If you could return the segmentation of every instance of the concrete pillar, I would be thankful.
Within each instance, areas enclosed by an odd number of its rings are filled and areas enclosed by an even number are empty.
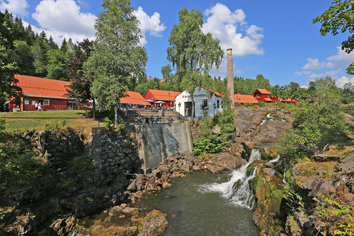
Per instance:
[[[230,49],[227,49],[227,88],[229,92],[231,101],[232,101],[231,106],[233,109],[235,101],[234,100],[234,88],[233,71],[233,67],[232,52],[232,48],[228,48]]]

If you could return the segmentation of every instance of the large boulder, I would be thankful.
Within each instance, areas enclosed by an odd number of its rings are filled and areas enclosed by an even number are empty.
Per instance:
[[[348,173],[354,172],[354,152],[351,153],[347,155],[341,156],[339,160],[340,164],[337,167],[337,169],[345,172]]]
[[[154,211],[149,212],[142,220],[138,227],[140,234],[139,232],[138,236],[156,236],[160,235],[164,232],[168,225],[168,222],[166,218],[166,214],[163,213],[157,210],[152,210]]]

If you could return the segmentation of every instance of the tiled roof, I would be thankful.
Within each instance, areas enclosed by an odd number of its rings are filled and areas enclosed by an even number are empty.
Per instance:
[[[204,87],[202,85],[202,88],[209,91],[214,93],[216,96],[220,97],[224,95],[223,93],[220,93],[212,90]]]
[[[272,102],[273,100],[269,98],[264,98],[265,101],[269,101]]]
[[[41,78],[37,77],[21,75],[15,74],[14,78],[18,80],[18,86],[22,88],[23,94],[28,95],[38,96],[53,97],[59,97],[66,98],[67,88],[68,90],[70,84],[69,82],[50,79]]]
[[[145,99],[141,94],[137,92],[127,91],[125,93],[127,96],[123,98],[120,98],[120,102],[123,104],[133,104],[146,105],[150,105],[150,103],[144,101]]]
[[[160,90],[156,90],[151,89],[147,90],[150,91],[154,98],[158,101],[174,101],[175,99],[181,92],[168,91]]]
[[[262,94],[270,94],[270,92],[265,89],[257,89],[256,92],[257,90]]]
[[[253,103],[257,104],[258,102],[258,100],[254,97],[251,95],[243,95],[239,93],[234,95],[234,99],[235,103]]]

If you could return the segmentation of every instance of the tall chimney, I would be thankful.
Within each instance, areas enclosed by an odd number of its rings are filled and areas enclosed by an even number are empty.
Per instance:
[[[235,101],[234,100],[234,86],[233,71],[233,67],[232,52],[232,48],[228,48],[230,49],[227,49],[227,88],[229,92],[232,103],[231,104],[232,109],[234,106]]]

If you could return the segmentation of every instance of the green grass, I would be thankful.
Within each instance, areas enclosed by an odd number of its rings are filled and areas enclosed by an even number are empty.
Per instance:
[[[7,131],[18,130],[27,130],[31,129],[38,130],[43,130],[45,124],[48,124],[52,122],[61,121],[63,118],[66,119],[67,123],[66,127],[69,127],[75,129],[83,129],[90,128],[98,126],[98,122],[91,119],[87,120],[85,116],[85,111],[77,110],[63,110],[61,111],[49,111],[27,112],[0,112],[0,118],[6,118],[6,124],[5,126]],[[104,126],[100,121],[99,126]]]

